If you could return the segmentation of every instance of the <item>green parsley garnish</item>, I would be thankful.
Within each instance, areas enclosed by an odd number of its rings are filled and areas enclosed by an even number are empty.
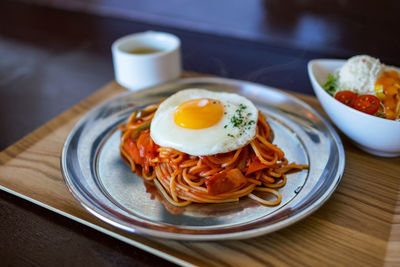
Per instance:
[[[257,123],[253,120],[249,120],[249,116],[253,114],[251,113],[246,113],[245,110],[248,107],[242,104],[239,104],[239,108],[235,110],[235,112],[233,116],[232,115],[229,122],[230,122],[231,127],[240,129],[239,130],[239,135],[243,135],[246,130],[250,130],[251,129],[251,125]],[[233,137],[233,135],[232,134],[228,134],[228,136]],[[228,125],[225,125],[224,128],[228,128]]]
[[[242,112],[248,107],[240,103],[239,108],[240,109],[236,109],[235,113],[237,113],[233,116],[232,116],[230,121],[233,125],[233,127],[237,127],[237,128],[241,127],[244,122],[245,125],[244,119],[245,119],[242,113]]]
[[[328,74],[328,79],[324,85],[323,86],[327,93],[333,96],[335,93],[337,86],[338,78],[331,74]]]

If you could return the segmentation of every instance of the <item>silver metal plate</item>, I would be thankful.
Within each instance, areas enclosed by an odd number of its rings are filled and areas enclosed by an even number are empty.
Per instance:
[[[336,189],[344,170],[345,156],[341,141],[334,129],[315,111],[305,103],[279,90],[253,83],[219,78],[192,78],[179,80],[134,93],[126,93],[112,99],[89,112],[74,128],[69,135],[64,145],[61,161],[61,165],[65,181],[75,198],[89,211],[102,220],[126,231],[164,238],[190,240],[207,240],[248,238],[268,233],[289,225],[305,217],[322,205]],[[286,158],[299,164],[309,164],[310,169],[289,174],[286,185],[280,189],[283,199],[279,206],[271,207],[264,206],[246,197],[241,198],[239,202],[222,204],[194,204],[181,208],[170,205],[158,192],[153,185],[146,183],[139,177],[132,173],[128,165],[121,159],[119,151],[120,133],[117,128],[134,110],[143,108],[152,103],[156,103],[179,90],[188,88],[202,88],[215,91],[225,91],[237,93],[250,99],[266,116],[274,132],[274,144],[278,145],[285,153]]]

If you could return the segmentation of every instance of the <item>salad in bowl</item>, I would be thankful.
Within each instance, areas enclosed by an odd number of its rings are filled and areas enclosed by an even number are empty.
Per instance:
[[[342,67],[334,71],[334,73],[328,75],[328,79],[323,85],[324,89],[337,100],[348,106],[365,113],[387,119],[394,120],[400,120],[400,76],[399,72],[396,68],[384,65],[376,58],[366,55],[360,55],[353,57],[346,61]]]
[[[315,93],[325,111],[336,126],[359,147],[366,152],[376,155],[390,157],[400,156],[400,74],[399,69],[382,64],[378,59],[365,55],[358,55],[347,60],[327,59],[316,59],[309,62],[308,67],[308,73]]]

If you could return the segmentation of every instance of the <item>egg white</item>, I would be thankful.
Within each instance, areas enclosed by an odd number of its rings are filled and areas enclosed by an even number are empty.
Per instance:
[[[197,156],[206,155],[211,155],[233,151],[249,143],[255,136],[258,117],[258,110],[251,101],[242,96],[233,93],[219,92],[215,92],[202,89],[187,89],[178,92],[162,102],[156,112],[151,124],[150,131],[151,136],[155,143],[163,147],[169,147],[188,154]],[[202,129],[188,129],[178,126],[174,121],[174,112],[181,103],[190,99],[207,98],[218,100],[224,105],[224,115],[218,123],[210,127]],[[238,115],[237,110],[243,107],[241,112],[246,126],[240,127],[235,127],[231,121],[232,117]]]

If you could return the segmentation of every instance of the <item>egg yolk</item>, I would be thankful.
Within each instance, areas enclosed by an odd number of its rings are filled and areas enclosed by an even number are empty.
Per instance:
[[[202,98],[198,99],[192,99],[184,102],[179,105],[175,111],[174,115],[174,119],[175,123],[181,127],[189,129],[201,129],[210,127],[218,123],[222,117],[224,113],[224,109],[223,105],[220,101],[212,99],[206,98]]]

